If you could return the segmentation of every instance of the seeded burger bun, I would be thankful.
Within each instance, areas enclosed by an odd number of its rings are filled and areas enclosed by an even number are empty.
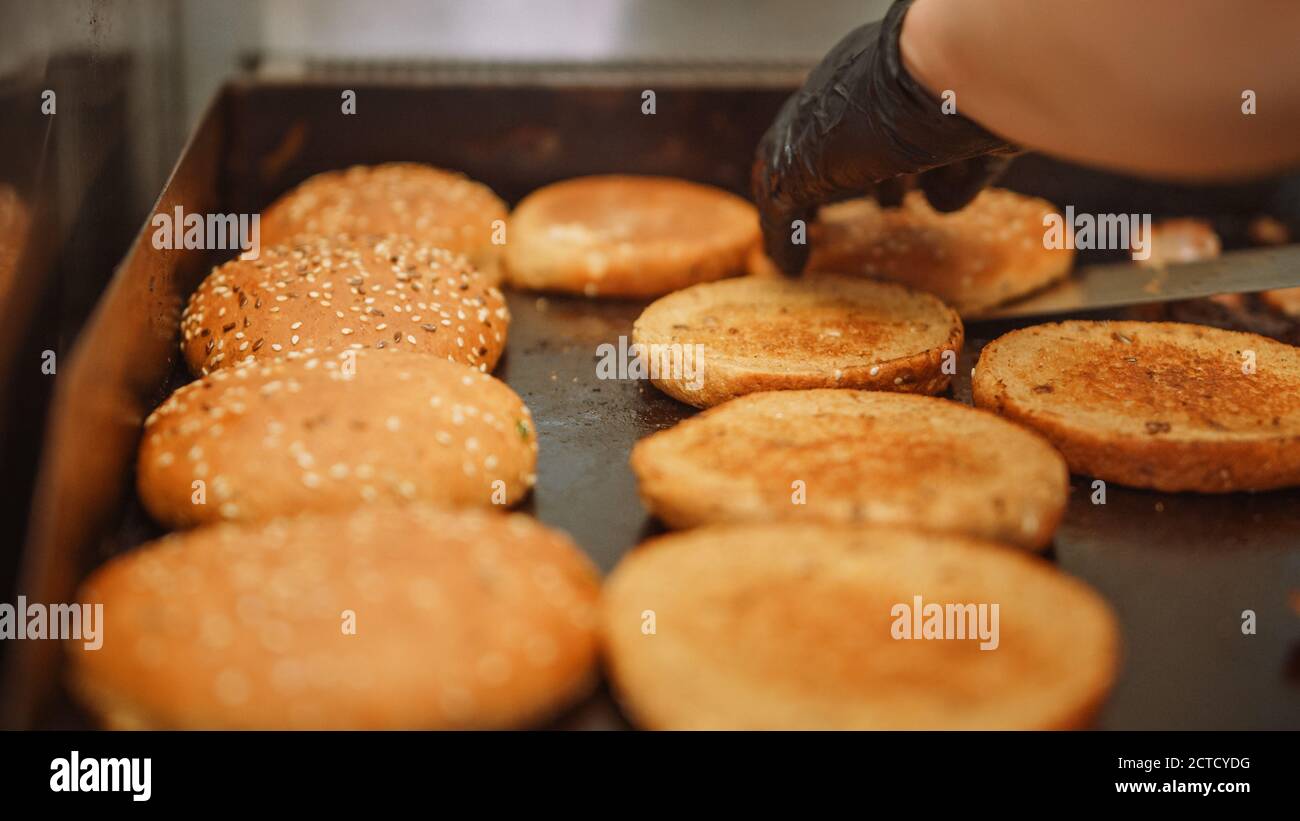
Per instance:
[[[114,559],[90,576],[76,600],[104,604],[103,646],[93,651],[71,641],[74,689],[109,729],[418,729],[526,727],[548,719],[589,692],[595,683],[597,576],[566,536],[519,515],[440,511],[418,506],[377,506],[346,513],[308,516],[253,525],[228,523],[170,536]]]
[[[332,237],[302,237],[289,244],[264,246],[257,260],[238,258],[215,268],[191,296],[182,318],[182,351],[193,374],[200,375],[250,359],[265,359],[307,349],[369,348],[429,353],[488,372],[494,367],[505,345],[510,317],[502,295],[459,256],[403,236]]]
[[[504,257],[507,280],[513,285],[527,289],[578,293],[590,296],[631,297],[657,296],[689,285],[744,273],[747,255],[760,238],[757,213],[750,203],[720,189],[672,178],[615,175],[585,177],[552,184],[530,194],[512,211]]]
[[[1068,321],[1024,328],[998,338],[983,349],[973,380],[974,402],[1042,433],[1061,451],[1073,472],[1136,487],[1211,493],[1279,488],[1300,484],[1300,349],[1252,334],[1179,323]]]
[[[963,326],[956,313],[934,297],[896,284],[867,279],[829,275],[807,279],[749,277],[694,286],[654,301],[635,321],[633,342],[646,346],[648,361],[655,362],[668,353],[702,350],[703,374],[688,374],[685,368],[661,367],[650,375],[654,384],[670,396],[697,407],[708,407],[735,397],[760,391],[820,388],[855,388],[933,394],[948,387],[963,340]]]
[[[491,285],[499,281],[500,244],[493,244],[493,233],[507,222],[507,205],[488,187],[461,174],[415,163],[391,163],[374,166],[359,166],[315,175],[275,201],[261,216],[261,239],[266,244],[285,242],[300,234],[328,235],[403,234],[423,243],[465,255]]]
[[[965,317],[975,317],[990,308],[1027,294],[1066,276],[1073,262],[1073,250],[1044,247],[1045,218],[1058,212],[1048,201],[999,189],[985,189],[967,207],[952,213],[937,213],[920,192],[908,192],[900,208],[883,208],[872,199],[852,200],[825,206],[809,229],[811,252],[806,271],[873,276],[896,281],[937,295]],[[749,258],[751,273],[780,276],[769,259],[759,250]]]
[[[935,397],[850,390],[813,390],[758,393],[732,400],[638,442],[630,458],[645,505],[672,527],[781,520],[885,523],[967,534],[1034,550],[1047,546],[1068,502],[1068,473],[1064,460],[1043,438],[992,414]]]
[[[506,384],[470,368],[418,353],[394,357],[371,351],[350,351],[337,355],[306,355],[224,369],[177,389],[146,421],[137,467],[139,494],[154,519],[175,528],[221,520],[257,520],[312,510],[340,510],[377,500],[424,501],[445,506],[487,507],[518,504],[534,484],[537,446],[529,409]],[[195,481],[203,481],[203,503],[196,503]]]
[[[1112,686],[1121,652],[1116,622],[1106,603],[1086,586],[1034,557],[966,537],[867,527],[802,523],[771,523],[690,530],[655,539],[624,556],[602,590],[600,622],[606,668],[624,710],[638,726],[654,729],[1060,729],[1086,726]],[[925,606],[971,605],[962,625],[984,604],[990,649],[982,649],[976,621],[971,634],[954,630],[943,639],[905,638],[900,625],[912,623],[916,596]],[[996,635],[992,629],[993,604],[998,606]]]

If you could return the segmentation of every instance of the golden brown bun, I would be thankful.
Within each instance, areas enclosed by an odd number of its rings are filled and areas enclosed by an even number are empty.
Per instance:
[[[1171,264],[1191,262],[1218,257],[1221,251],[1221,242],[1211,223],[1205,220],[1193,218],[1175,218],[1163,220],[1153,226],[1152,235],[1149,239],[1150,255],[1146,260],[1136,260],[1141,265],[1158,268]]]
[[[1300,349],[1256,335],[1182,323],[1070,321],[1022,328],[996,339],[983,349],[973,380],[974,402],[1039,431],[1059,448],[1073,472],[1127,485],[1169,491],[1223,492],[1272,489],[1300,483]],[[1242,372],[1251,351],[1255,356],[1255,373]]]
[[[337,237],[301,237],[292,244],[264,247],[258,260],[235,259],[215,268],[192,294],[182,317],[182,349],[191,371],[198,376],[251,359],[270,359],[307,349],[320,350],[369,348],[428,353],[490,372],[505,346],[510,317],[501,291],[485,282],[462,258],[402,236]]]
[[[965,317],[979,316],[983,311],[1039,289],[1067,275],[1073,261],[1073,250],[1044,248],[1044,217],[1057,211],[1049,202],[999,189],[985,189],[963,210],[945,214],[934,211],[920,192],[909,192],[900,208],[883,209],[872,199],[851,200],[823,207],[809,230],[811,253],[806,271],[875,276],[893,280],[937,295]],[[772,263],[760,252],[751,256],[750,271],[759,275],[778,275]]]
[[[1069,478],[1064,460],[1043,438],[991,414],[934,397],[847,390],[761,392],[732,400],[638,442],[630,458],[645,506],[672,527],[789,519],[892,524],[966,534],[1032,549],[1045,548],[1065,510]]]
[[[1251,220],[1247,229],[1249,238],[1255,245],[1272,246],[1284,245],[1290,243],[1290,231],[1286,223],[1270,215],[1260,215]]]
[[[507,223],[508,207],[490,188],[459,173],[415,163],[390,163],[374,166],[359,166],[315,175],[275,201],[261,216],[261,240],[267,244],[286,242],[300,234],[333,235],[399,234],[466,256],[489,284],[499,284],[501,245],[493,243],[493,232]]]
[[[173,535],[111,560],[85,582],[77,601],[103,603],[103,646],[92,652],[71,641],[74,689],[110,729],[164,729],[515,728],[542,722],[586,694],[595,683],[597,580],[594,570],[566,536],[523,516],[441,511],[428,508],[376,506],[344,514],[314,515],[254,525],[229,523]]]
[[[1289,318],[1300,319],[1300,286],[1295,288],[1277,289],[1262,292],[1260,296],[1265,305],[1277,312]]]
[[[507,281],[515,287],[607,297],[656,296],[691,285],[744,273],[747,254],[760,240],[756,210],[748,202],[720,189],[672,178],[612,175],[585,177],[552,184],[530,194],[512,211],[504,260]]]
[[[690,530],[655,539],[626,555],[602,590],[600,622],[606,667],[624,709],[638,726],[657,729],[1052,729],[1085,727],[1110,690],[1121,655],[1116,621],[1106,603],[1085,585],[1032,556],[965,537],[855,525],[771,523]],[[981,650],[981,639],[894,639],[895,606],[912,606],[916,595],[927,605],[998,604],[997,648]],[[654,634],[642,632],[653,614]]]
[[[219,520],[258,520],[310,510],[342,510],[375,500],[419,500],[446,506],[484,507],[517,504],[526,496],[535,479],[537,445],[529,410],[512,390],[495,378],[430,355],[415,354],[393,357],[369,350],[255,363],[219,371],[178,389],[147,419],[137,465],[139,494],[147,510],[160,522],[177,528]],[[204,504],[194,504],[196,480],[203,480]],[[350,357],[355,357],[353,375],[348,377]]]
[[[962,323],[955,312],[932,296],[891,283],[856,277],[825,276],[807,279],[763,278],[749,277],[699,285],[661,298],[649,306],[633,325],[633,343],[644,345],[703,345],[702,383],[684,367],[664,369],[651,374],[654,384],[670,396],[698,407],[708,407],[744,394],[763,391],[820,388],[859,388],[933,394],[943,391],[949,383],[963,339]],[[659,353],[675,349],[646,347],[652,362]],[[686,352],[700,349],[679,347],[684,363]],[[945,360],[954,366],[944,373]]]

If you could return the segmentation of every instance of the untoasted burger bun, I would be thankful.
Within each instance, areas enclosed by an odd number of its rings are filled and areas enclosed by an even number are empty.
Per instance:
[[[1032,549],[1045,548],[1065,510],[1069,478],[1064,460],[1042,437],[990,414],[935,397],[848,390],[762,392],[732,400],[638,442],[630,457],[642,498],[652,512],[672,527],[781,520],[884,523],[966,534]]]
[[[1300,349],[1253,334],[1178,323],[1068,321],[1017,329],[984,347],[973,378],[974,402],[1039,431],[1059,448],[1073,472],[1122,484],[1168,491],[1223,492],[1272,489],[1300,483]]]
[[[855,277],[828,276],[805,279],[749,277],[699,285],[666,296],[649,305],[633,326],[633,342],[644,347],[648,363],[660,363],[650,374],[655,385],[671,396],[696,407],[708,407],[741,395],[762,391],[819,388],[859,388],[933,394],[948,387],[963,340],[963,325],[954,311],[932,296],[891,283]],[[702,380],[685,368],[687,352],[702,351]],[[664,357],[679,351],[683,366],[663,367]]]
[[[597,577],[567,536],[523,516],[378,506],[343,514],[315,515],[254,525],[223,524],[171,536],[111,560],[86,582],[77,601],[103,603],[102,648],[93,651],[71,641],[74,689],[107,727],[117,729],[373,729],[514,728],[542,722],[587,693],[595,682]]]
[[[935,294],[965,317],[979,316],[983,311],[1041,288],[1067,274],[1073,262],[1073,250],[1045,248],[1045,218],[1057,211],[1048,201],[998,189],[986,189],[962,210],[946,214],[934,211],[920,192],[909,192],[900,208],[884,209],[871,199],[851,200],[823,207],[809,230],[811,251],[807,272],[878,276]],[[770,260],[759,251],[750,257],[750,272],[760,275],[779,275]]]
[[[418,353],[395,357],[367,350],[332,356],[307,353],[299,357],[223,369],[178,389],[146,421],[138,462],[138,491],[147,510],[160,522],[176,528],[220,520],[258,520],[310,510],[340,510],[377,500],[419,500],[446,506],[488,507],[518,504],[534,484],[537,445],[529,410],[506,384],[467,367]]]
[[[318,350],[371,348],[436,354],[444,359],[491,371],[504,349],[510,317],[501,291],[484,281],[463,259],[447,251],[400,236],[339,237],[302,237],[290,244],[263,247],[258,260],[235,259],[214,269],[191,296],[182,318],[182,349],[191,371],[198,376],[251,359],[269,359],[308,349]]]
[[[315,175],[275,201],[261,216],[261,240],[267,244],[286,242],[301,234],[327,235],[403,234],[423,243],[465,255],[490,284],[499,283],[499,261],[502,245],[493,243],[493,234],[506,225],[508,206],[488,187],[461,174],[415,163],[391,163],[374,166],[359,166]]]
[[[1087,587],[1036,558],[966,537],[872,527],[795,523],[768,524],[695,529],[655,539],[626,555],[602,590],[601,631],[607,669],[623,708],[638,726],[660,729],[985,729],[1077,728],[1087,725],[1114,681],[1120,650],[1116,621],[1104,601]],[[955,628],[945,639],[902,638],[899,606],[913,607],[918,595],[924,605],[986,605],[986,627],[991,627],[992,604],[998,607],[997,648],[982,650],[980,638],[959,638]]]
[[[507,281],[520,288],[613,297],[656,296],[697,283],[744,273],[747,254],[759,239],[758,216],[750,203],[720,189],[671,178],[615,175],[585,177],[552,184],[530,194],[512,211],[504,260]]]

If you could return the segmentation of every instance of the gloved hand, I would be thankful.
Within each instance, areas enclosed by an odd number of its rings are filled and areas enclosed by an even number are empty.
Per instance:
[[[912,0],[898,0],[882,20],[851,31],[811,73],[803,87],[786,102],[758,146],[752,176],[752,190],[760,213],[766,253],[787,274],[798,274],[808,259],[809,245],[792,243],[793,220],[808,221],[819,204],[870,194],[886,206],[898,206],[912,174],[922,173],[917,182],[935,209],[948,212],[962,207],[1001,172],[1016,149],[958,113],[944,114],[940,102],[916,82],[903,66],[899,42],[903,21]]]

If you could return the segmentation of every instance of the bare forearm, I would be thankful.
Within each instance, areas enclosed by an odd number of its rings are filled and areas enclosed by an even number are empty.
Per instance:
[[[904,23],[900,48],[909,71],[937,96],[950,89],[955,92],[958,110],[997,134],[1026,147],[1086,163],[1160,177],[1206,180],[1264,174],[1300,162],[1300,2],[1181,0],[1093,0],[1083,3],[1043,0],[916,0]],[[1257,114],[1243,114],[1243,92],[1254,91]]]

